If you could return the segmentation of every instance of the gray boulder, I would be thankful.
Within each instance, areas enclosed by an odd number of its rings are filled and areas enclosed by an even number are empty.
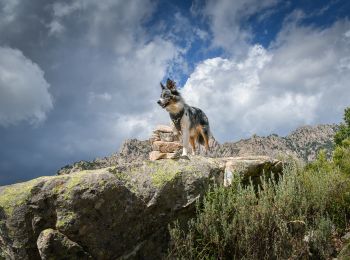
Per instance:
[[[119,167],[110,167],[93,170],[87,170],[56,176],[42,177],[23,183],[0,187],[0,258],[11,259],[159,259],[166,257],[169,242],[168,225],[177,219],[183,223],[195,215],[195,203],[213,183],[222,184],[224,180],[225,167],[230,159],[216,159],[197,156],[186,160],[162,160],[153,162],[147,161],[121,171]],[[243,166],[240,174],[249,174]],[[260,156],[258,160],[261,169],[262,158]]]
[[[92,259],[92,257],[87,253],[85,251],[81,246],[76,243],[72,241],[59,231],[50,228],[42,231],[39,236],[37,240],[37,245],[41,258],[46,260],[53,259]]]

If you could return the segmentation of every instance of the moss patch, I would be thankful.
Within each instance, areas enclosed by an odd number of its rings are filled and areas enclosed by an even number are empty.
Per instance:
[[[73,174],[57,176],[56,178],[62,179],[66,179],[64,182],[57,184],[57,186],[53,189],[53,193],[56,194],[64,193],[63,197],[67,200],[71,198],[75,187],[79,186],[79,190],[86,189],[90,188],[85,180],[85,176],[92,173],[97,174],[105,172],[109,170],[109,168],[103,168],[105,169],[93,170],[85,170],[78,172],[73,173]],[[103,179],[98,183],[102,186],[106,183]]]
[[[18,206],[23,204],[30,198],[32,189],[41,181],[59,180],[63,181],[58,181],[56,186],[52,188],[52,193],[57,194],[64,193],[63,198],[70,199],[72,194],[75,187],[79,185],[79,188],[85,188],[84,185],[88,188],[87,184],[84,180],[84,176],[91,173],[97,173],[107,172],[107,167],[106,169],[94,170],[86,170],[72,174],[68,175],[52,176],[46,176],[31,180],[27,182],[19,183],[11,185],[4,187],[2,191],[0,191],[0,207],[2,207],[8,217],[12,216],[14,208]]]
[[[4,188],[0,193],[0,205],[4,210],[7,216],[11,216],[15,207],[25,203],[29,197],[30,197],[32,188],[41,181],[49,177],[41,177],[27,182],[15,184]]]
[[[158,168],[154,174],[151,177],[153,185],[159,188],[160,187],[164,185],[166,183],[170,181],[176,177],[180,172],[178,170],[162,168]]]
[[[132,177],[133,176],[138,172],[139,168],[134,168],[130,169],[125,172],[120,171],[115,167],[111,167],[107,170],[111,173],[120,181],[131,191],[136,194],[138,190],[135,183],[135,179],[134,181]]]
[[[153,172],[151,174],[151,180],[153,185],[158,188],[162,187],[164,184],[172,180],[178,175],[185,170],[178,162],[171,160],[165,160],[157,164],[156,162],[149,164]]]
[[[207,157],[204,163],[200,157],[194,157],[190,161],[184,160],[179,161],[173,160],[163,160],[152,162],[148,162],[147,165],[151,170],[151,180],[153,185],[158,188],[162,186],[167,182],[171,181],[175,178],[180,174],[184,173],[188,173],[194,176],[200,176],[202,172],[206,170],[205,165],[211,164],[215,164],[216,162],[215,160],[211,160]]]
[[[129,174],[125,172],[118,171],[118,169],[114,167],[111,167],[111,168],[107,170],[114,175],[115,175],[116,178],[124,183],[126,183],[130,182],[130,174]]]
[[[65,212],[61,215],[58,215],[57,217],[56,228],[59,230],[64,230],[65,228],[66,227],[72,223],[74,223],[74,222],[77,217],[75,212],[69,211],[70,212]]]

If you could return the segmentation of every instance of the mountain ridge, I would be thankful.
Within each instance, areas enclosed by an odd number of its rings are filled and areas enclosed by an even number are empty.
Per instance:
[[[236,142],[226,142],[221,144],[213,138],[210,141],[211,151],[205,156],[212,157],[230,157],[237,156],[264,155],[272,157],[290,156],[305,162],[310,162],[316,159],[318,153],[321,149],[325,150],[328,157],[331,156],[334,143],[333,141],[334,135],[338,128],[337,124],[321,124],[314,126],[307,125],[299,127],[286,136],[280,136],[276,134],[271,134],[267,136],[260,136],[254,135],[250,138],[240,140]],[[128,139],[121,145],[120,151],[104,158],[97,158],[92,161],[80,161],[63,167],[57,171],[58,175],[84,170],[90,170],[113,166],[118,166],[122,171],[132,166],[148,159],[149,153],[152,151],[151,142],[148,140]],[[205,155],[204,149],[198,148],[197,153]]]

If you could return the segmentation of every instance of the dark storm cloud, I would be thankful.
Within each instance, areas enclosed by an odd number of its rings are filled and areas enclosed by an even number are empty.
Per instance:
[[[107,155],[118,150],[120,144],[126,137],[137,137],[146,138],[150,131],[150,122],[160,121],[151,111],[157,109],[155,101],[158,95],[158,83],[165,75],[170,62],[178,56],[178,50],[172,42],[161,37],[149,34],[143,24],[153,14],[155,7],[152,1],[1,1],[0,26],[0,45],[13,50],[20,50],[25,58],[43,71],[45,80],[50,84],[49,93],[53,99],[53,109],[46,114],[47,120],[36,126],[21,121],[17,125],[0,128],[1,139],[0,160],[0,184],[26,179],[36,176],[53,174],[57,168],[73,161]]]
[[[187,101],[204,109],[210,118],[213,131],[220,142],[244,137],[249,133],[285,133],[304,123],[325,123],[334,118],[338,118],[349,97],[349,92],[346,88],[349,74],[349,46],[350,32],[345,3],[338,11],[332,7],[333,17],[343,16],[330,21],[327,9],[313,7],[318,15],[327,14],[315,20],[315,15],[308,17],[294,5],[280,13],[281,1],[269,0],[262,3],[258,0],[240,1],[194,1],[190,12],[188,2],[144,0],[54,0],[0,0],[0,185],[39,176],[52,174],[61,166],[82,159],[87,160],[117,151],[121,142],[128,137],[147,138],[155,124],[168,121],[168,115],[155,104],[159,93],[159,81],[169,75],[182,82],[190,75],[183,92]],[[266,45],[253,44],[251,40],[265,38]],[[274,28],[271,34],[269,25],[264,29],[262,21],[268,21]],[[250,24],[259,19],[259,25]],[[305,64],[306,70],[298,64]]]

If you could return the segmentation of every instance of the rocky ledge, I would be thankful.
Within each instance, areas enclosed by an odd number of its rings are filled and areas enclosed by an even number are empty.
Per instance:
[[[101,169],[81,171],[63,175],[43,177],[22,183],[0,187],[0,259],[160,259],[166,256],[169,242],[168,225],[176,220],[185,221],[195,215],[195,204],[213,183],[229,185],[235,175],[242,175],[244,180],[250,177],[256,180],[261,175],[282,172],[282,162],[264,156],[231,158],[208,158],[196,156],[186,160],[176,160],[144,161],[122,171],[118,168],[113,166]]]

